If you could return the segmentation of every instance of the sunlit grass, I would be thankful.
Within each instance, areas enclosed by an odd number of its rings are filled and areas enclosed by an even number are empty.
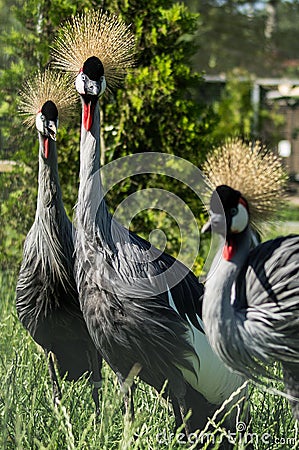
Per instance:
[[[101,418],[96,422],[90,386],[86,378],[74,383],[62,382],[63,399],[59,408],[53,408],[52,395],[46,362],[44,356],[18,321],[15,311],[14,298],[15,276],[0,274],[0,318],[0,448],[12,450],[75,450],[151,450],[192,449],[192,442],[186,444],[180,443],[179,434],[176,438],[173,433],[174,421],[170,405],[153,390],[139,381],[135,396],[136,419],[133,425],[122,412],[122,401],[116,377],[105,364],[103,372],[104,379],[101,400]],[[297,448],[294,423],[287,402],[284,398],[272,395],[254,387],[251,394],[252,434],[253,448],[260,450]],[[238,442],[235,448],[239,450],[244,447]]]

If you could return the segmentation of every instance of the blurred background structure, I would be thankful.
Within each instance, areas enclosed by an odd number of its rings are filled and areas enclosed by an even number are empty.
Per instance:
[[[198,51],[193,59],[194,67],[198,70],[204,71],[206,82],[212,85],[204,93],[212,103],[221,101],[225,95],[226,85],[233,77],[241,83],[248,83],[249,87],[247,95],[251,97],[252,118],[251,127],[251,134],[270,144],[284,158],[287,169],[293,181],[299,181],[299,142],[298,138],[299,124],[298,106],[299,94],[299,50],[298,31],[296,24],[299,13],[299,2],[290,0],[234,1],[208,0],[203,2],[185,1],[193,10],[200,13],[200,24],[197,34],[197,39],[200,45]],[[269,123],[265,117],[277,115],[275,123]]]

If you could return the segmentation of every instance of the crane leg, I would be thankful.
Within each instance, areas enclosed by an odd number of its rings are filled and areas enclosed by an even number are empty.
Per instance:
[[[171,400],[175,418],[175,430],[179,429],[184,423],[184,427],[182,431],[183,431],[186,437],[187,438],[191,431],[189,421],[184,419],[186,418],[187,412],[186,403],[184,399],[179,399],[172,394],[170,394],[170,398]]]
[[[120,386],[121,392],[123,393],[124,409],[124,413],[128,415],[133,422],[135,417],[134,402],[134,394],[136,387],[134,381],[130,379],[128,383],[128,378],[126,379],[118,372],[116,372]]]
[[[54,406],[58,406],[60,403],[62,396],[57,376],[55,369],[52,353],[47,351],[45,348],[44,350],[48,363],[48,368],[52,384],[53,399],[54,405]]]
[[[95,356],[94,353],[91,357],[92,375],[91,381],[93,386],[92,393],[92,397],[95,404],[96,414],[96,419],[99,420],[100,412],[100,402],[99,389],[101,388],[102,384],[102,377],[101,373],[102,367],[102,356],[97,352]]]
[[[124,402],[126,414],[128,414],[130,418],[131,421],[134,421],[135,417],[134,402],[134,394],[136,387],[134,383],[133,383],[131,387],[129,388],[127,392],[124,396]]]
[[[176,397],[172,398],[172,405],[174,413],[175,421],[175,426],[176,430],[181,427],[181,426],[183,423],[180,409],[179,404],[176,398],[174,398]]]

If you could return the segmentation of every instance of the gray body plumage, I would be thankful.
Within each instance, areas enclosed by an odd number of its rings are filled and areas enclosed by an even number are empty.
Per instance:
[[[226,364],[235,370],[257,381],[259,375],[273,377],[266,366],[275,362],[281,362],[284,372],[284,377],[287,393],[299,399],[299,236],[290,236],[277,238],[258,245],[255,249],[250,249],[252,233],[250,226],[240,233],[229,235],[228,242],[236,248],[235,254],[228,260],[223,257],[222,249],[215,258],[214,263],[206,284],[203,306],[203,318],[211,345]],[[299,418],[299,402],[291,402],[295,418]]]
[[[81,131],[80,160],[80,183],[76,210],[75,271],[80,303],[90,335],[106,360],[122,381],[136,364],[140,367],[140,378],[160,391],[168,379],[168,392],[174,403],[174,407],[184,405],[186,413],[189,408],[193,409],[192,429],[202,428],[221,402],[219,398],[213,405],[202,395],[200,389],[194,390],[183,375],[188,371],[193,373],[193,378],[201,378],[195,368],[200,367],[200,357],[189,341],[190,323],[200,334],[204,335],[198,316],[200,312],[199,300],[203,292],[203,287],[192,272],[174,258],[153,248],[149,243],[117,223],[109,212],[104,199],[99,170],[100,166],[99,129],[99,110],[96,102],[92,126],[88,132],[84,127],[84,119]],[[224,379],[233,380],[234,389],[230,390],[228,396],[243,383],[241,378],[232,374],[224,367]],[[203,352],[207,346],[207,358],[215,358],[204,336]],[[210,379],[202,380],[202,384],[209,383],[212,391],[214,374],[210,371]],[[217,365],[217,370],[223,370],[223,364]],[[222,394],[227,398],[224,385]],[[170,306],[170,296],[175,306]],[[176,284],[173,280],[182,280]]]
[[[243,269],[237,281],[237,296],[248,305],[246,318],[249,322],[249,331],[253,332],[252,323],[260,322],[261,333],[259,337],[255,335],[256,351],[259,357],[264,360],[278,360],[284,363],[294,363],[299,364],[299,236],[289,236],[273,239],[260,245],[250,253]],[[242,304],[236,303],[235,308],[242,311]]]
[[[86,372],[91,373],[95,381],[100,381],[100,371],[101,359],[89,335],[80,307],[76,285],[73,274],[74,252],[72,225],[67,216],[64,209],[58,175],[56,144],[53,140],[49,139],[49,156],[45,159],[44,152],[44,138],[39,134],[40,145],[39,154],[39,182],[36,214],[34,222],[25,240],[23,254],[23,259],[18,278],[16,292],[16,306],[19,319],[37,343],[42,346],[46,353],[51,352],[55,355],[61,377],[66,375],[68,380],[76,380]]]
[[[176,261],[168,255],[163,255],[151,262],[146,255],[150,244],[127,230],[111,217],[104,199],[99,201],[102,191],[99,173],[99,143],[97,137],[99,130],[99,113],[97,105],[91,134],[82,128],[81,141],[80,184],[78,202],[76,209],[76,278],[81,306],[90,334],[110,366],[125,378],[137,361],[142,367],[141,377],[150,384],[161,390],[166,378],[173,378],[173,382],[179,385],[182,381],[175,364],[185,359],[184,354],[192,349],[181,338],[187,329],[183,322],[169,306],[167,292],[166,277],[164,281],[164,292],[158,295],[159,290],[155,284],[155,277]],[[203,290],[192,273],[189,282],[190,302],[198,300]],[[182,393],[185,387],[180,386]]]

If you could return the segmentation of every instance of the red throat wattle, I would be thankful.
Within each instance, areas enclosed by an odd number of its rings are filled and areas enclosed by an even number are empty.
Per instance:
[[[93,122],[93,118],[95,106],[96,105],[91,102],[86,103],[88,104],[84,103],[83,118],[83,125],[86,131],[90,131]]]
[[[49,153],[49,140],[50,139],[46,138],[44,140],[44,155],[46,159],[48,159]]]
[[[223,257],[226,261],[230,261],[233,257],[235,253],[236,249],[235,246],[233,242],[228,240],[225,244],[224,248],[223,249]]]

